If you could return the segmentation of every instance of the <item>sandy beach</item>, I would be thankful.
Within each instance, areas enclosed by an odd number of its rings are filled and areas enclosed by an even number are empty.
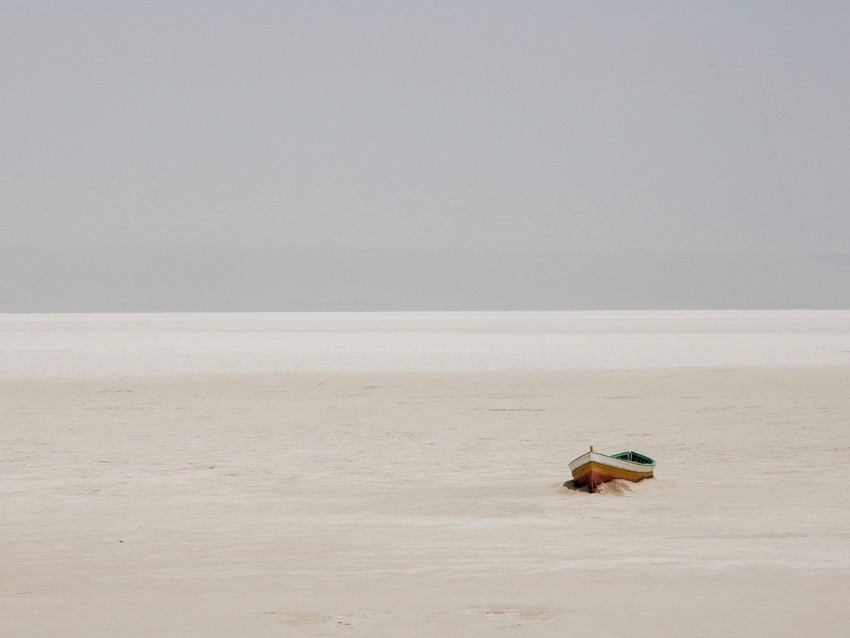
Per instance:
[[[766,312],[277,314],[215,315],[0,315],[0,614],[3,636],[27,636],[560,636],[587,633],[635,637],[844,635],[850,617],[850,312]],[[569,462],[591,444],[604,453],[634,448],[658,460],[657,478],[637,484],[618,484],[595,496],[565,487]]]

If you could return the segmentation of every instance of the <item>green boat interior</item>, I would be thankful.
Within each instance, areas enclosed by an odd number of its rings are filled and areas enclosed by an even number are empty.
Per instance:
[[[655,464],[655,461],[649,457],[633,451],[624,451],[611,455],[611,458],[623,460],[646,465],[651,465]]]

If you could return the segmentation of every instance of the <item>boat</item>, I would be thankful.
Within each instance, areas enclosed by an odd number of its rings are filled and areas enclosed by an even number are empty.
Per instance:
[[[569,467],[576,486],[581,487],[588,486],[590,492],[594,492],[597,486],[615,479],[620,479],[634,482],[653,477],[656,461],[649,457],[637,452],[629,450],[610,455],[602,454],[593,450],[593,446],[590,446],[590,451],[570,462]]]

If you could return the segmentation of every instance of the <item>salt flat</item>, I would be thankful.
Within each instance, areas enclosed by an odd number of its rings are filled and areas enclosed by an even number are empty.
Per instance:
[[[44,315],[0,314],[0,376],[55,376],[201,374],[276,372],[316,372],[429,371],[611,369],[678,367],[783,366],[850,365],[850,311],[709,311],[647,312],[550,312],[151,314],[66,314]]]
[[[7,315],[0,317],[0,566],[0,617],[9,636],[488,636],[559,636],[595,629],[614,636],[841,635],[850,618],[845,600],[850,584],[850,312],[752,312],[748,313],[444,313],[345,315]],[[658,459],[658,478],[596,496],[564,488],[568,463],[591,443],[604,452],[633,447]]]

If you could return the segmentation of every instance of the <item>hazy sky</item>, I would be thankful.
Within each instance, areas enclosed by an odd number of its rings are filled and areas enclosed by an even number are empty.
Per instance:
[[[714,2],[143,2],[0,2],[0,246],[323,246],[568,251],[596,250],[820,252],[850,252],[850,2]]]

